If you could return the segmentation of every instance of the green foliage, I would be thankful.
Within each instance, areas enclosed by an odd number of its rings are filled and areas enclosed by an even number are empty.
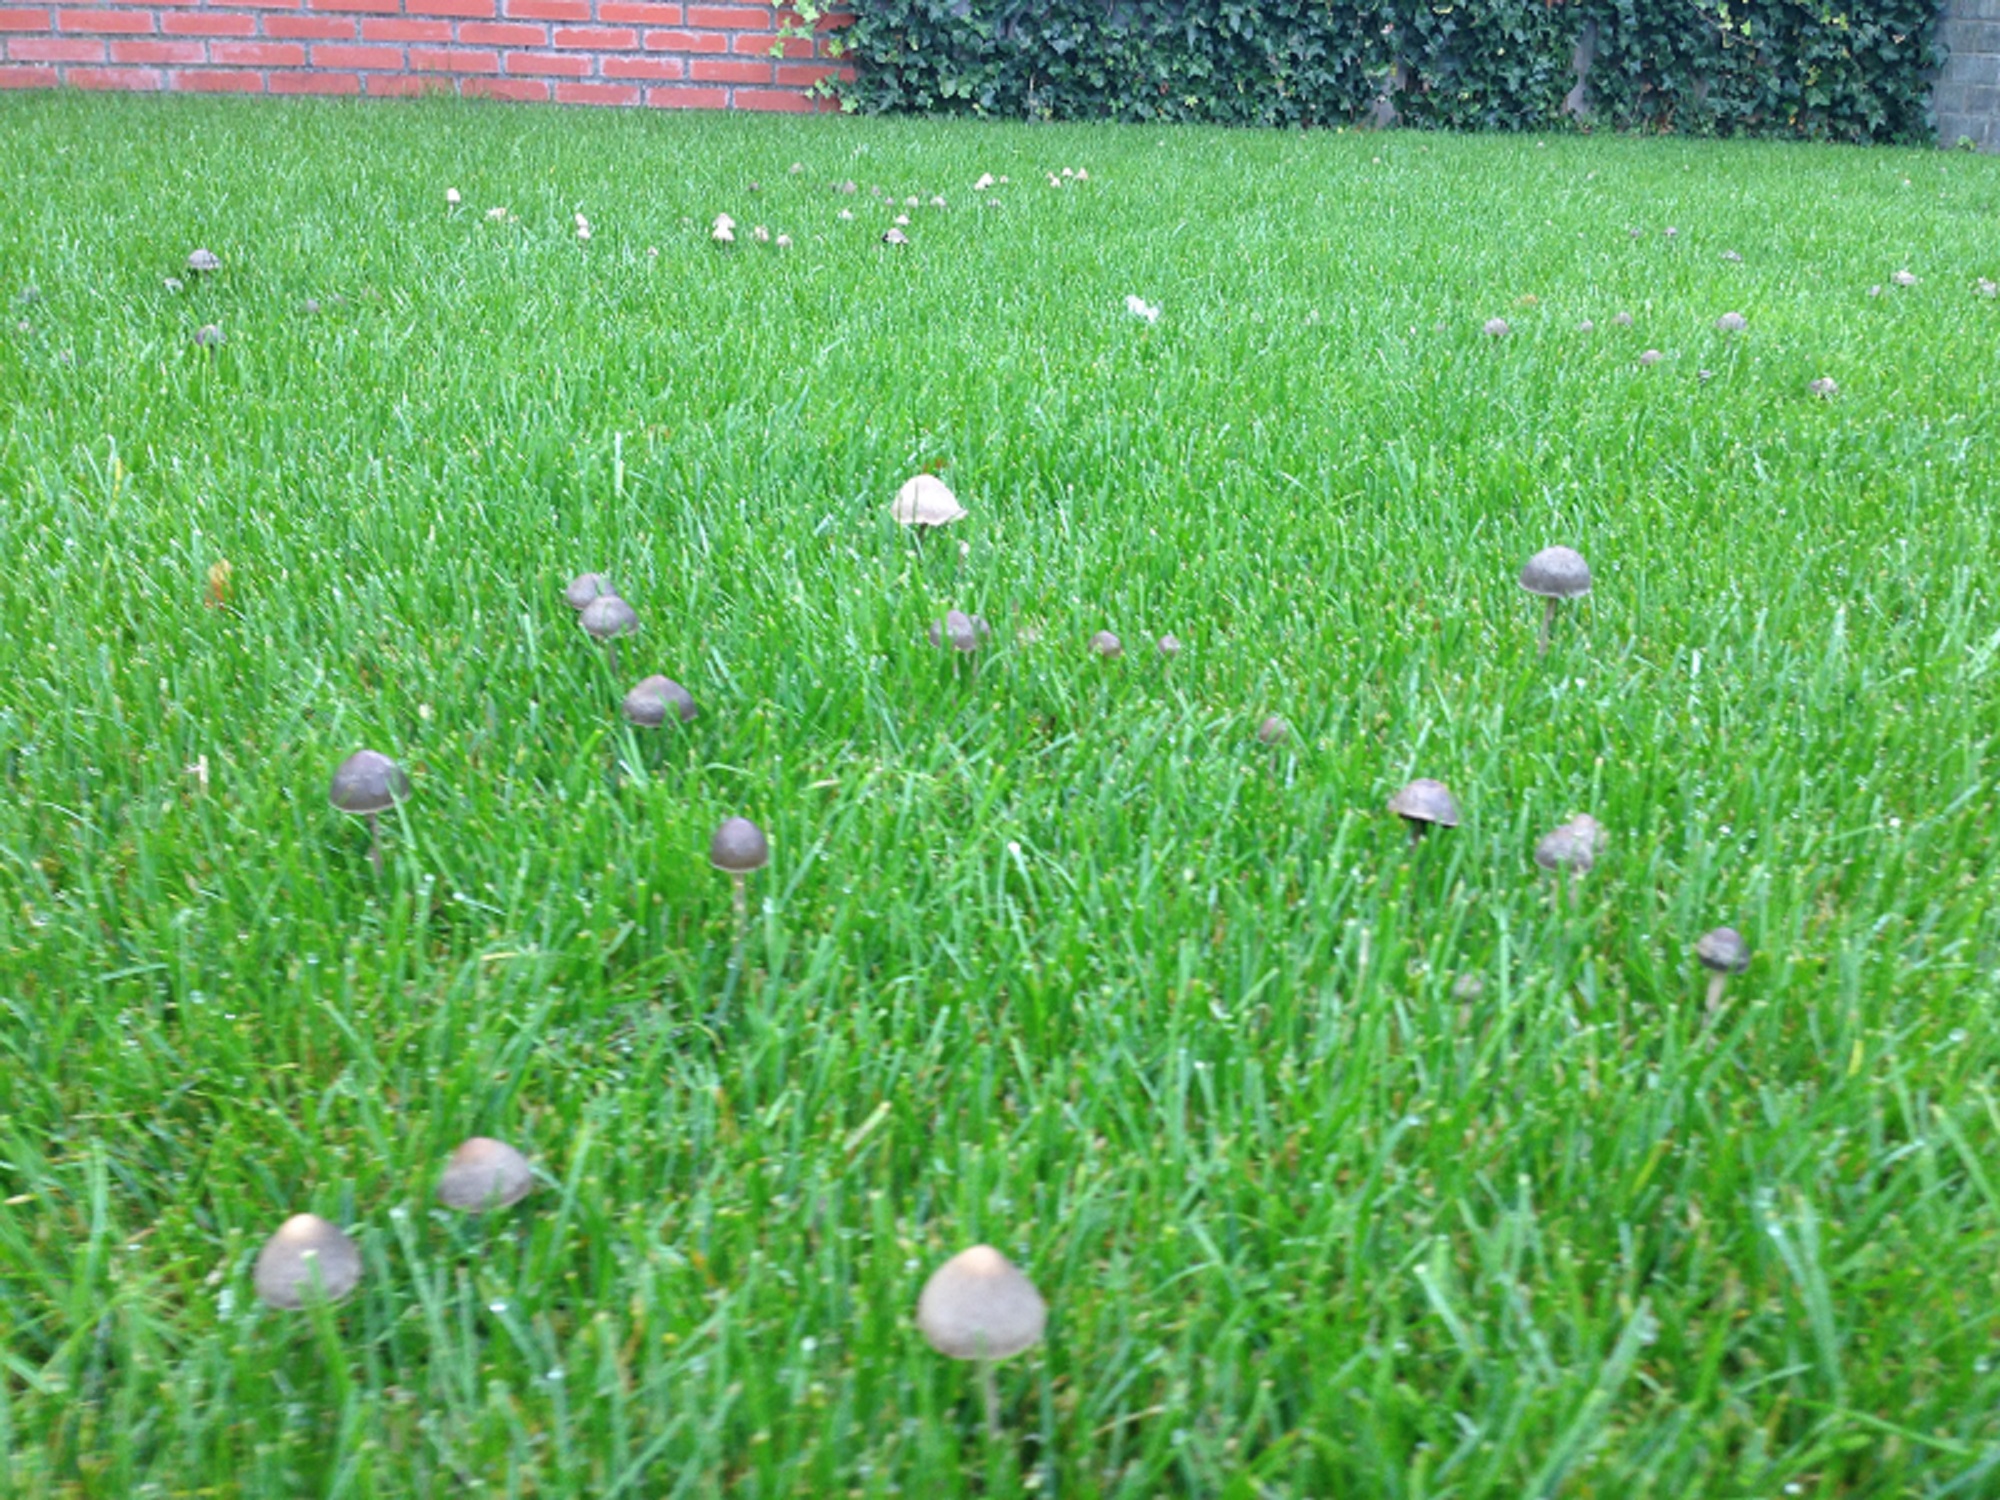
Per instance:
[[[1260,126],[1329,125],[1365,119],[1381,97],[1392,98],[1402,122],[1431,128],[1545,130],[1571,121],[1563,103],[1577,80],[1580,40],[1590,56],[1586,124],[1617,129],[1792,137],[1855,142],[1915,142],[1928,139],[1928,72],[1935,59],[1936,7],[1922,0],[1674,0],[1477,0],[1452,5],[1405,0],[1222,0],[1199,6],[1179,0],[1053,0],[1031,7],[1000,0],[861,0],[845,41],[858,76],[842,90],[848,107],[864,111],[948,112],[1048,119],[1177,120]]]

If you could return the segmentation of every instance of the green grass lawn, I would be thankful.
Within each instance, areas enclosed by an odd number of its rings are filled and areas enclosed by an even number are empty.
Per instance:
[[[783,1496],[2000,1496],[2000,905],[1995,893],[2000,298],[2000,162],[1959,155],[1607,139],[1264,134],[58,97],[0,101],[0,641],[0,1489],[13,1496]],[[930,1353],[911,1320],[931,1268],[983,1240],[1026,1269],[1049,1302],[1047,1342],[999,1368],[1003,1438],[989,1443],[973,1372]],[[273,1228],[304,1210],[348,1228],[366,1267],[351,1299],[297,1314],[259,1305],[250,1266]],[[474,1133],[512,1141],[542,1179],[521,1207],[469,1220],[434,1204],[443,1158]],[[366,745],[412,773],[374,875],[366,827],[326,803],[333,767]],[[1551,542],[1580,547],[1597,577],[1542,659],[1520,565]],[[608,570],[642,621],[615,674],[561,597],[581,570]],[[742,960],[710,833],[739,813],[769,833]],[[1610,835],[1572,903],[1530,861],[1536,838],[1585,811]],[[972,514],[922,547],[887,516],[897,486],[932,469]],[[1413,775],[1449,783],[1464,824],[1413,846],[1385,803]],[[653,671],[687,684],[701,713],[686,729],[628,729],[620,697]],[[1726,923],[1756,951],[1713,1013],[1692,944]],[[923,639],[954,605],[994,624],[975,665]],[[197,245],[225,268],[170,290]]]

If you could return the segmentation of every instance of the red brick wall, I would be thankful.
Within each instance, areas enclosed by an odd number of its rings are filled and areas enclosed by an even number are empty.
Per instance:
[[[802,112],[825,106],[804,91],[838,66],[826,58],[825,37],[844,17],[828,17],[816,39],[778,37],[791,16],[759,3],[655,3],[651,0],[116,0],[91,6],[0,0],[0,88],[76,87],[90,89],[391,96],[428,92],[563,103]]]

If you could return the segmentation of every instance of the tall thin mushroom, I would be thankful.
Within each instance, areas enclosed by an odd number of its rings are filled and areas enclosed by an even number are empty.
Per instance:
[[[1553,546],[1537,553],[1530,558],[1520,574],[1520,585],[1524,590],[1545,600],[1545,609],[1540,638],[1540,654],[1545,656],[1549,649],[1552,627],[1561,603],[1589,594],[1592,581],[1588,564],[1578,552],[1566,546]]]
[[[991,1441],[999,1440],[999,1403],[993,1363],[1019,1353],[1042,1341],[1048,1308],[1033,1283],[998,1250],[980,1243],[946,1261],[927,1280],[919,1296],[916,1321],[930,1347],[946,1357],[977,1362],[984,1401],[986,1434]]]
[[[329,791],[329,799],[334,809],[366,818],[371,836],[370,855],[376,875],[380,877],[385,872],[380,843],[378,815],[391,809],[410,795],[411,786],[406,772],[390,757],[371,750],[361,750],[350,756],[335,771]]]

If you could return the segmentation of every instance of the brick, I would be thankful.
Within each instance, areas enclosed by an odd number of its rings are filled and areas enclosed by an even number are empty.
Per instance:
[[[742,60],[723,60],[704,58],[696,58],[690,61],[690,79],[699,82],[770,84],[775,79],[771,63],[758,63]]]
[[[399,14],[401,10],[401,0],[308,0],[309,7],[314,11],[337,12],[352,12],[382,14]]]
[[[504,47],[545,47],[548,42],[548,27],[541,25],[512,22],[461,22],[457,27],[457,40],[462,44]]]
[[[209,60],[217,66],[264,67],[303,67],[306,61],[306,48],[296,43],[260,41],[256,42],[219,42],[211,44]]]
[[[561,22],[588,22],[591,18],[590,0],[506,0],[504,15],[509,19]]]
[[[413,71],[461,74],[497,74],[501,67],[500,57],[496,51],[480,49],[411,48],[409,54],[409,66]]]
[[[264,80],[261,74],[249,71],[225,71],[209,69],[189,69],[175,71],[171,76],[172,85],[177,91],[212,93],[263,93]]]
[[[364,92],[371,97],[413,97],[436,92],[449,92],[448,87],[440,85],[436,80],[418,78],[399,73],[371,73],[363,75]]]
[[[665,86],[647,89],[644,102],[650,107],[681,109],[724,109],[728,102],[728,90],[721,88],[702,88],[679,86]]]
[[[776,82],[780,85],[802,88],[810,87],[828,76],[844,83],[854,78],[853,68],[821,60],[817,62],[780,64],[775,68]]]
[[[328,44],[313,47],[311,55],[311,66],[336,70],[402,70],[405,61],[402,49],[396,47],[343,45]]]
[[[144,68],[110,68],[72,67],[65,70],[64,81],[71,86],[89,90],[157,91],[164,87],[164,76],[159,70]]]
[[[247,37],[256,35],[257,19],[252,15],[211,12],[181,13],[168,12],[161,17],[162,30],[169,36]],[[292,19],[273,16],[267,21],[267,25]]]
[[[548,81],[516,78],[468,77],[461,83],[460,92],[465,96],[531,102],[544,102],[549,99],[552,85]]]
[[[230,4],[241,8],[270,11],[275,10],[295,11],[302,8],[302,0],[229,0]]]
[[[362,87],[361,77],[357,74],[311,70],[275,72],[268,79],[271,94],[299,95],[358,95]]]
[[[627,79],[658,82],[681,81],[685,76],[684,62],[677,58],[663,58],[638,55],[610,55],[601,59],[600,71],[606,79]]]
[[[773,28],[774,14],[771,10],[759,7],[710,6],[693,5],[686,9],[686,22],[690,27],[723,30],[769,31]]]
[[[272,15],[264,20],[265,37],[282,40],[341,42],[355,40],[358,22],[354,19],[314,15]]]
[[[841,12],[824,14],[816,24],[815,29],[821,32],[825,32],[844,28],[854,23],[855,17],[852,13]]]
[[[8,44],[9,60],[21,62],[72,63],[100,63],[106,60],[106,42],[81,38],[35,37],[17,37]]]
[[[363,42],[404,43],[450,43],[453,39],[452,23],[442,20],[410,20],[399,17],[379,17],[369,16],[360,21],[360,37]]]
[[[721,54],[727,51],[729,40],[724,34],[661,30],[646,32],[641,40],[647,51]]]
[[[589,76],[592,64],[590,57],[579,54],[560,55],[511,51],[504,57],[504,71],[510,75],[579,78]]]
[[[492,20],[498,17],[497,0],[406,0],[404,8],[406,14],[413,16],[430,16],[472,20]]]
[[[607,106],[634,106],[641,102],[642,90],[636,85],[619,85],[599,83],[578,83],[565,82],[556,84],[555,97],[558,104],[581,104]]]
[[[127,11],[59,9],[56,13],[58,31],[65,33],[104,34],[153,34],[157,30],[153,14]]]
[[[781,57],[790,59],[809,58],[815,56],[815,42],[806,38],[792,38],[780,39],[769,33],[735,33],[731,50],[738,54],[768,58]]]
[[[19,9],[0,9],[0,33],[15,32],[41,32],[50,29],[51,14],[49,10]]]
[[[820,102],[796,91],[745,88],[736,90],[733,96],[733,108],[746,111],[802,114],[818,112],[823,106]]]
[[[13,89],[55,88],[59,81],[59,75],[56,69],[49,67],[37,67],[0,64],[0,90]]]
[[[602,24],[626,24],[642,26],[680,26],[683,21],[683,7],[678,4],[642,3],[642,0],[598,0],[596,19]]]
[[[171,65],[198,64],[208,60],[206,46],[201,40],[162,40],[142,39],[113,41],[109,46],[109,61],[119,64],[156,64]]]
[[[552,40],[555,47],[605,51],[627,50],[638,46],[638,33],[630,28],[572,27],[557,26],[553,29]]]

